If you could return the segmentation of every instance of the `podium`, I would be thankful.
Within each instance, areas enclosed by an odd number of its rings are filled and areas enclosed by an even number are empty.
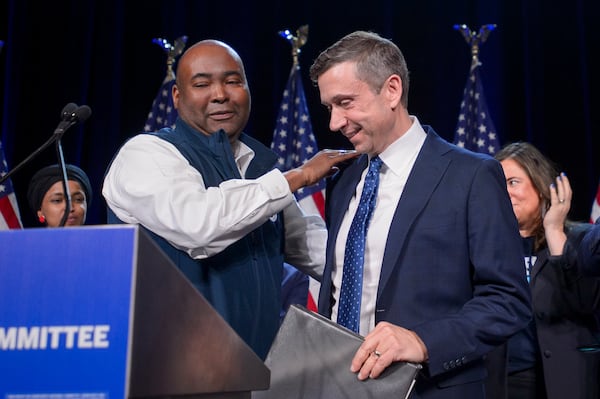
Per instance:
[[[98,399],[162,397],[233,399],[250,398],[253,390],[264,390],[269,387],[270,371],[173,264],[148,235],[136,225],[108,225],[57,229],[47,228],[0,231],[0,399]]]

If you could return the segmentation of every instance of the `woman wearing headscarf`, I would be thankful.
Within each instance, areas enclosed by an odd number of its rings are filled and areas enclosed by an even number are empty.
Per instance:
[[[30,206],[40,224],[47,227],[59,227],[65,211],[66,203],[66,198],[63,187],[62,171],[59,165],[50,165],[37,171],[30,181],[27,194],[27,198]],[[71,200],[71,207],[64,226],[79,226],[85,224],[87,209],[89,208],[92,196],[92,188],[88,177],[84,171],[75,165],[66,164],[66,170]]]

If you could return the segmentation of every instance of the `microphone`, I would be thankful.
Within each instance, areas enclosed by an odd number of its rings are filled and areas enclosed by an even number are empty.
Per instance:
[[[77,123],[82,123],[86,121],[91,115],[92,113],[91,108],[87,105],[83,105],[78,107],[74,113],[74,118],[76,119]]]
[[[89,106],[86,105],[78,106],[74,103],[68,103],[63,109],[61,113],[61,121],[58,125],[54,132],[54,136],[59,138],[72,126],[78,123],[83,122],[88,119],[91,114],[91,110]]]
[[[63,108],[61,118],[62,122],[63,121],[69,120],[77,109],[78,108],[77,104],[73,103],[69,103]]]
[[[53,134],[46,142],[15,167],[3,176],[0,176],[0,184],[4,182],[51,144],[56,141],[58,151],[62,152],[60,145],[60,139],[67,129],[76,124],[83,122],[89,118],[92,112],[89,106],[85,105],[79,106],[74,103],[68,103],[61,112],[61,121],[58,125]],[[62,154],[59,154],[59,159],[62,158]]]

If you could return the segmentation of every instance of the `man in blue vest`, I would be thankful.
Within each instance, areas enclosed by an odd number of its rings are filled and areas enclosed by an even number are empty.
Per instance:
[[[279,326],[283,261],[288,262],[318,279],[322,273],[327,233],[321,217],[304,215],[296,202],[292,193],[302,187],[314,184],[334,171],[336,164],[356,156],[345,152],[322,151],[301,167],[284,173],[274,168],[278,157],[269,149],[243,132],[250,114],[251,98],[242,60],[234,49],[219,40],[204,40],[190,47],[180,58],[172,94],[178,117],[175,127],[136,136],[126,142],[118,152],[110,166],[104,181],[103,194],[109,207],[109,221],[142,225],[195,286],[260,358],[265,358]]]

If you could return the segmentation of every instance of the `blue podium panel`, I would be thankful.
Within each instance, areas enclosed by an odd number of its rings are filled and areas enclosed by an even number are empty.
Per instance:
[[[52,229],[32,229],[5,231],[0,232],[0,399],[76,399],[80,398],[93,399],[123,398],[127,396],[132,332],[132,316],[138,231],[132,226],[111,226]]]

